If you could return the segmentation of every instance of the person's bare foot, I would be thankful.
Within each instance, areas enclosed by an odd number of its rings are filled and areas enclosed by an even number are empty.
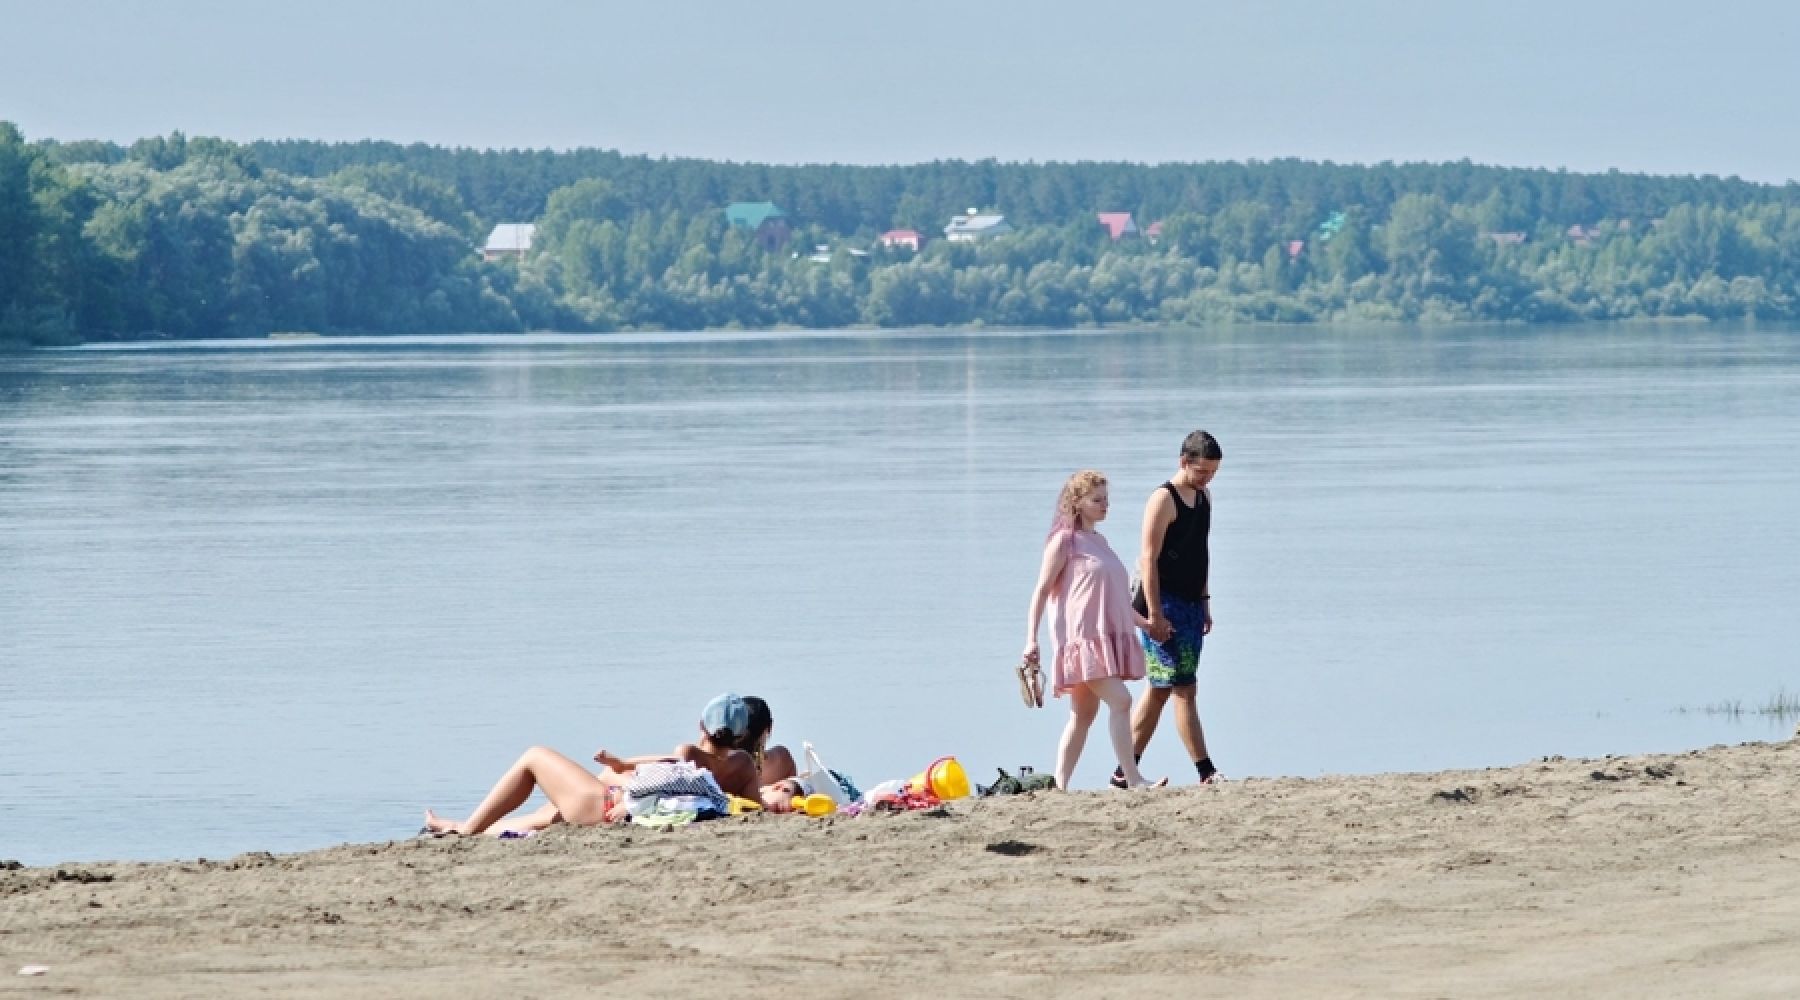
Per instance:
[[[460,833],[459,822],[437,816],[434,811],[427,809],[425,815],[425,828],[433,833],[439,834],[452,833]]]

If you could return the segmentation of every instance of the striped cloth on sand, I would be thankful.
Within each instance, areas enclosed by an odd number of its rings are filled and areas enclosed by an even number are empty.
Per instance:
[[[637,765],[625,787],[626,794],[633,798],[672,796],[694,796],[709,801],[721,814],[729,811],[729,800],[710,772],[688,761],[658,761]]]

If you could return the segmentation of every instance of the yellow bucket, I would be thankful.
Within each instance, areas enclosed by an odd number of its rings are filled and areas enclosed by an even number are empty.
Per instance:
[[[967,797],[970,793],[969,781],[959,762],[953,757],[942,757],[933,762],[926,770],[914,776],[909,784],[909,790],[915,794],[931,794],[944,801]]]

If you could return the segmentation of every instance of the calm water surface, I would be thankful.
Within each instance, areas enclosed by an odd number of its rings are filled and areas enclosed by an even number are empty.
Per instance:
[[[1215,487],[1215,630],[1203,662],[1202,711],[1215,757],[1232,777],[1500,765],[1541,756],[1666,751],[1786,734],[1790,724],[1697,711],[1799,690],[1800,334],[1790,329],[1592,328],[1532,331],[1369,329],[1077,334],[707,335],[350,340],[78,350],[0,357],[0,855],[33,863],[298,849],[411,834],[423,805],[464,812],[523,746],[658,752],[691,735],[703,701],[727,687],[771,699],[780,740],[812,739],[828,762],[865,780],[910,774],[940,754],[958,753],[973,771],[1051,762],[1063,712],[1021,708],[1010,676],[1053,495],[1069,471],[1096,466],[1112,478],[1116,517],[1102,529],[1130,563],[1143,499],[1171,470],[1179,438],[1196,426],[1219,435],[1227,456]],[[1171,727],[1148,754],[1147,773],[1192,779]],[[1096,737],[1077,780],[1098,786],[1110,764]]]

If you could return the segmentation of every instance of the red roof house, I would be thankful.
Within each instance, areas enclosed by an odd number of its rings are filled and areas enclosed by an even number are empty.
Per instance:
[[[1130,212],[1102,212],[1097,214],[1097,218],[1100,224],[1108,230],[1111,239],[1115,242],[1126,236],[1135,236],[1140,234]]]
[[[879,237],[879,241],[882,246],[888,248],[903,247],[915,253],[919,251],[923,242],[922,236],[916,231],[908,229],[899,229],[886,232]]]

